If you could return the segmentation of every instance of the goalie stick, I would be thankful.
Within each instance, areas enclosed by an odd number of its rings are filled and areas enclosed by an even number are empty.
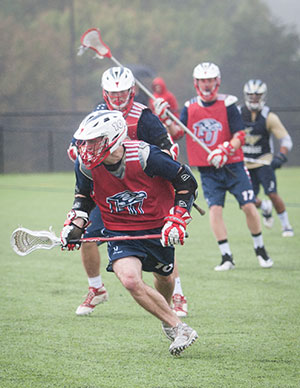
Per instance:
[[[49,231],[41,230],[43,231],[33,231],[26,228],[20,227],[13,231],[11,237],[10,242],[13,249],[18,255],[23,256],[27,255],[32,252],[39,249],[51,249],[57,246],[61,246],[61,241],[49,227]],[[147,235],[137,236],[132,236],[126,235],[122,236],[106,237],[83,238],[76,240],[72,240],[68,243],[73,244],[79,243],[98,242],[118,241],[129,240],[154,239],[160,239],[162,234],[155,234],[151,235]]]

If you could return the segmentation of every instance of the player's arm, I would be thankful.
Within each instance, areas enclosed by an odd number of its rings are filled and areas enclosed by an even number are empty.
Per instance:
[[[175,161],[179,154],[179,146],[173,140],[162,123],[157,116],[152,113],[149,109],[144,109],[138,123],[137,133],[138,139],[157,146],[161,149],[167,151],[171,156]]]
[[[168,132],[171,136],[174,141],[179,139],[180,138],[184,135],[184,132],[182,128],[168,116],[167,111],[171,109],[169,103],[162,98],[157,98],[154,103],[154,111],[161,121],[165,126]]]
[[[197,194],[197,182],[189,167],[181,164],[173,160],[156,147],[150,146],[149,152],[144,170],[146,174],[152,177],[155,176],[160,176],[170,181],[174,187],[175,193],[174,206],[169,210],[169,214],[164,219],[165,223],[162,229],[162,235],[161,242],[163,246],[172,246],[179,243],[183,246],[186,236],[186,228],[188,224],[192,219],[190,215],[190,211]]]
[[[228,96],[225,101],[225,103],[227,110],[227,116],[230,130],[233,136],[230,140],[218,145],[214,150],[210,152],[207,159],[210,164],[217,168],[221,168],[225,165],[227,161],[229,156],[234,155],[235,151],[245,144],[245,132],[244,130],[245,126],[242,117],[238,108],[235,104],[235,101],[237,101],[236,97],[232,96]]]
[[[80,248],[80,244],[70,244],[70,240],[77,240],[81,238],[85,232],[86,229],[89,224],[89,215],[91,211],[95,206],[95,204],[91,196],[93,185],[89,171],[85,169],[83,165],[80,164],[80,158],[78,158],[75,163],[75,171],[76,179],[75,192],[73,204],[71,211],[68,213],[67,218],[64,223],[64,226],[61,232],[62,249],[72,250]]]
[[[278,154],[274,156],[270,166],[274,169],[280,168],[283,163],[287,162],[287,155],[291,150],[293,146],[292,140],[288,132],[282,123],[278,115],[272,112],[270,112],[267,117],[266,122],[266,126],[269,132],[274,135],[274,136],[279,142],[280,149]]]

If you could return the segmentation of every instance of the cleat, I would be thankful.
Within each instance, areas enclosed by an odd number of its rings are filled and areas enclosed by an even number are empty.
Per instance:
[[[274,219],[272,216],[272,202],[269,200],[263,200],[261,206],[262,211],[263,223],[265,226],[265,227],[270,229],[272,228],[274,223]]]
[[[291,226],[290,227],[284,228],[282,232],[282,237],[292,237],[294,236],[294,232]]]
[[[264,247],[259,247],[254,249],[258,260],[261,267],[266,268],[271,268],[273,265],[273,261],[268,255]]]
[[[170,341],[174,341],[176,334],[176,329],[173,327],[168,326],[168,325],[163,322],[162,323],[162,329],[165,335]]]
[[[174,340],[170,346],[169,349],[170,353],[174,356],[179,356],[185,349],[193,344],[198,337],[198,336],[197,332],[186,324],[184,323],[180,323],[175,327],[173,328],[176,334]]]
[[[172,301],[171,306],[172,309],[178,317],[186,317],[188,314],[187,307],[187,303],[186,298],[182,295],[178,294],[174,294],[172,297]]]
[[[214,270],[217,271],[224,271],[231,270],[235,268],[235,263],[234,263],[232,255],[226,254],[224,255],[222,255],[222,259],[221,264],[215,267]]]
[[[108,300],[108,293],[105,288],[103,284],[102,287],[98,288],[89,287],[89,291],[85,300],[77,309],[76,311],[76,315],[82,316],[84,315],[88,315],[93,312],[94,308],[99,304],[104,302]]]

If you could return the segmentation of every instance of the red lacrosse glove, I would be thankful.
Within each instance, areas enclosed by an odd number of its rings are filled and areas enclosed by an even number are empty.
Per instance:
[[[71,143],[68,149],[67,150],[68,156],[71,161],[74,162],[76,161],[78,155],[78,151],[76,146],[75,145]]]
[[[84,235],[86,228],[89,224],[88,218],[88,214],[83,211],[79,211],[71,210],[68,214],[65,222],[64,223],[64,227],[61,232],[61,250],[69,250],[80,249],[81,244],[80,242],[71,244],[70,241],[80,239]],[[76,219],[81,219],[85,222],[81,228],[72,222]]]
[[[186,227],[188,223],[192,220],[192,218],[187,210],[178,206],[176,206],[171,208],[168,216],[164,218],[165,223],[162,229],[162,233],[161,242],[162,246],[166,247],[167,246],[172,246],[179,243],[183,245],[186,237],[187,237],[186,231]]]
[[[153,104],[155,113],[164,124],[168,126],[171,125],[172,121],[169,117],[167,113],[167,111],[170,107],[169,103],[162,98],[156,98]]]
[[[227,141],[222,144],[219,144],[216,149],[210,152],[210,153],[207,158],[208,164],[212,165],[218,169],[218,168],[223,167],[226,163],[228,159],[228,156],[233,155],[235,151],[234,147],[228,142]]]

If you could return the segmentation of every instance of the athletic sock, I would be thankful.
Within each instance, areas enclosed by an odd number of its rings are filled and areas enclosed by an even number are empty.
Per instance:
[[[230,255],[231,257],[232,255],[229,244],[227,239],[223,240],[218,241],[219,248],[221,252],[221,255],[224,256],[226,254]]]
[[[257,234],[252,234],[252,235],[254,246],[255,249],[259,247],[263,247],[264,245],[262,234],[261,232]]]
[[[291,226],[289,222],[288,215],[289,214],[285,211],[283,212],[279,214],[278,215],[279,218],[283,229],[284,229],[288,228],[287,229],[291,228]]]
[[[101,287],[103,285],[101,275],[99,275],[99,276],[91,278],[88,278],[89,287],[92,287],[97,289]]]
[[[183,295],[183,293],[181,285],[180,277],[176,277],[178,278],[175,278],[175,284],[174,288],[173,295],[178,294]]]

